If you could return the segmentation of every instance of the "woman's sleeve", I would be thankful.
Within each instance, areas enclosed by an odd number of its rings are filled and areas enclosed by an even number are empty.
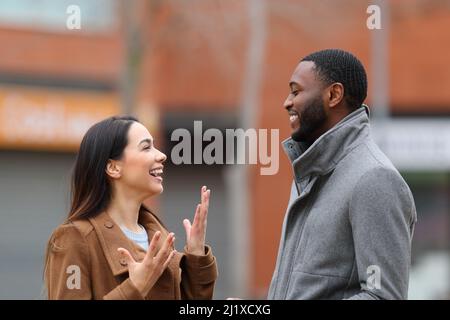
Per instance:
[[[185,247],[185,253],[181,261],[180,266],[182,270],[181,279],[181,295],[182,299],[197,299],[208,300],[213,298],[214,287],[218,274],[215,256],[214,258],[211,248],[209,246],[205,246],[205,255],[200,256],[187,253]]]
[[[65,224],[56,229],[52,235],[49,243],[46,272],[46,281],[48,296],[49,299],[66,300],[81,300],[94,299],[92,292],[91,281],[92,276],[90,263],[89,248],[85,238],[80,232],[74,224]],[[128,278],[115,288],[103,297],[103,299],[120,300],[141,300],[144,298]]]
[[[65,299],[63,300],[74,299],[80,300],[88,299],[92,299],[92,293],[90,279],[90,272],[89,249],[84,238],[75,226],[70,224],[66,224],[57,228],[53,233],[49,241],[45,274],[48,298],[52,300],[57,299]]]

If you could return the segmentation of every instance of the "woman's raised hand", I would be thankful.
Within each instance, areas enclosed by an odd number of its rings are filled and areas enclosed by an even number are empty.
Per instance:
[[[198,255],[205,255],[205,243],[207,223],[207,218],[209,205],[210,191],[204,185],[201,189],[201,203],[197,205],[196,211],[192,225],[188,219],[184,219],[183,224],[186,232],[186,236],[187,252],[191,254]]]
[[[144,297],[146,296],[166,268],[174,255],[173,245],[175,238],[174,234],[170,233],[159,250],[158,251],[158,246],[161,236],[161,234],[158,230],[154,235],[150,243],[146,254],[142,262],[136,262],[129,252],[129,251],[123,248],[118,248],[118,250],[125,258],[128,266],[129,276],[131,281]]]

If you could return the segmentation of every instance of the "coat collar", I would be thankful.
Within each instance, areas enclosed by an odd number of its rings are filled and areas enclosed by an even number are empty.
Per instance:
[[[296,181],[299,182],[311,176],[323,175],[333,170],[342,158],[346,156],[350,150],[361,143],[370,134],[369,119],[369,110],[367,106],[363,104],[364,108],[360,108],[348,115],[332,128],[321,136],[308,148],[304,144],[294,141],[291,137],[282,142],[283,147],[291,162],[294,170]]]
[[[128,271],[126,261],[117,250],[120,247],[127,249],[136,261],[142,261],[145,255],[146,251],[126,237],[119,226],[109,216],[106,211],[105,211],[90,219],[89,220],[93,227],[96,233],[103,251],[114,276],[121,274]],[[141,211],[139,215],[138,221],[146,230],[150,239],[157,230],[164,230],[164,229],[149,212]],[[162,238],[165,238],[164,234]]]

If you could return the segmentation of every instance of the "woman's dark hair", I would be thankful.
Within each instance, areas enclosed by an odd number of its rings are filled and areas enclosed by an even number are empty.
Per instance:
[[[72,176],[71,197],[71,205],[67,219],[73,220],[92,217],[98,214],[107,207],[111,198],[111,186],[105,171],[109,159],[115,160],[119,160],[123,155],[124,150],[128,142],[128,132],[131,126],[135,122],[139,122],[136,118],[129,116],[114,116],[106,119],[95,124],[87,131],[82,140],[76,160]]]
[[[131,126],[135,122],[140,123],[137,118],[130,116],[112,116],[101,121],[95,124],[87,131],[82,140],[77,156],[72,176],[71,191],[71,204],[68,216],[68,220],[84,219],[96,216],[104,210],[109,205],[111,198],[111,185],[106,173],[106,167],[109,159],[118,160],[122,158],[124,150],[128,143],[128,133]],[[142,204],[141,210],[149,212],[164,226],[158,217]]]
[[[80,145],[72,176],[71,195],[71,205],[68,216],[68,220],[73,220],[89,218],[97,215],[101,212],[109,205],[111,198],[111,185],[107,177],[106,168],[109,159],[118,160],[122,158],[124,150],[128,143],[128,133],[131,126],[134,122],[140,123],[137,118],[130,116],[112,116],[101,121],[93,125],[85,134]],[[150,213],[162,224],[159,218],[143,205],[141,205],[141,209]]]

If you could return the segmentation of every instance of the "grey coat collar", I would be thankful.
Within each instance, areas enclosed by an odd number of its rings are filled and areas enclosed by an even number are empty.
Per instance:
[[[369,110],[367,106],[363,104],[364,108],[359,108],[347,116],[332,128],[317,139],[310,147],[306,149],[305,145],[290,138],[286,139],[282,143],[284,149],[293,166],[295,177],[298,182],[311,176],[323,175],[333,170],[342,158],[344,158],[351,150],[362,142],[370,134],[369,117]]]

